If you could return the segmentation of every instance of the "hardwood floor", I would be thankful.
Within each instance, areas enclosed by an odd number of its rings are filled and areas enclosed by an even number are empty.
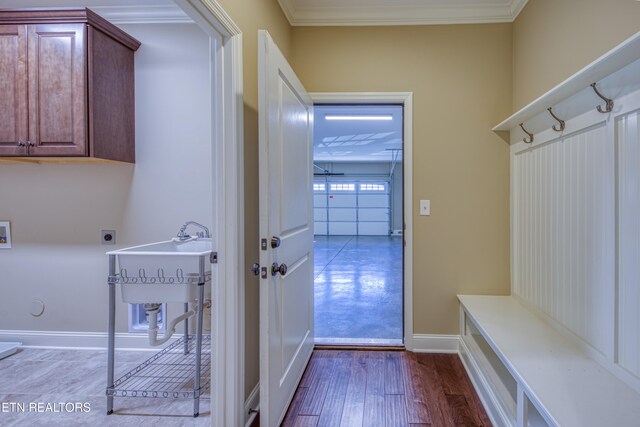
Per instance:
[[[450,354],[423,354],[400,351],[372,351],[316,350],[304,374],[283,422],[282,426],[361,426],[365,427],[392,426],[492,426],[458,356]]]

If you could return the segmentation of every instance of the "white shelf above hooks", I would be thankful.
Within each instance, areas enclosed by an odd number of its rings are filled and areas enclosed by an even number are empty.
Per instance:
[[[526,135],[519,130],[519,125],[523,123],[527,130],[535,134],[559,123],[549,114],[548,109],[552,108],[554,113],[566,120],[593,109],[603,103],[591,87],[592,83],[597,83],[598,91],[615,102],[615,98],[640,88],[640,31],[634,35],[544,94],[491,129],[495,132],[504,131],[512,131],[517,128],[518,135],[511,138],[512,143],[519,141]]]

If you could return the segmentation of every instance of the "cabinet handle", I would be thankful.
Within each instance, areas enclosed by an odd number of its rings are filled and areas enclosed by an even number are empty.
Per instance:
[[[21,147],[27,146],[26,145],[26,143],[22,141],[17,141],[16,146]]]
[[[34,144],[30,141],[26,141],[26,145],[29,147],[34,146]]]

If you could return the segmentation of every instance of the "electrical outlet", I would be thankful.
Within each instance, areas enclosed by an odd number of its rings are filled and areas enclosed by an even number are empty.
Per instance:
[[[106,245],[115,245],[116,243],[116,231],[114,230],[102,230],[101,233],[101,244]]]

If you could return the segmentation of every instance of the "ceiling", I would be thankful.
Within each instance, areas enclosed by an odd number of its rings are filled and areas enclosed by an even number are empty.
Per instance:
[[[372,105],[361,105],[357,106],[343,105],[336,106],[316,105],[314,109],[314,162],[389,162],[393,160],[395,155],[397,160],[402,160],[401,152],[393,149],[402,149],[403,107],[399,105],[376,106]],[[355,116],[361,118],[365,116],[387,116],[391,120],[327,120],[326,115]]]
[[[512,22],[529,0],[278,0],[280,5],[291,25],[298,26],[398,25],[421,25]]]

